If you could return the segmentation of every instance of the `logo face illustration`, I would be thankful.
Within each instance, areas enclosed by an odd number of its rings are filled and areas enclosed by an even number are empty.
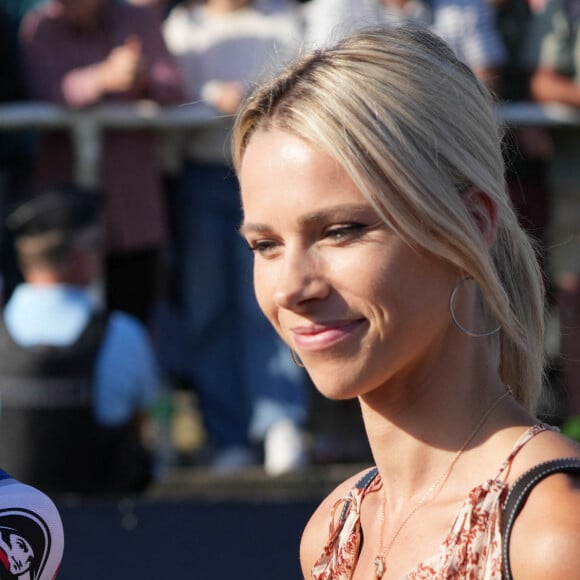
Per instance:
[[[33,512],[23,509],[14,508],[0,510],[0,580],[38,580],[44,568],[50,548],[50,535],[48,527],[42,518]]]

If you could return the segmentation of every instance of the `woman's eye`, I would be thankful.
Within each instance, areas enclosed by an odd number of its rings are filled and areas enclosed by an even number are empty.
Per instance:
[[[324,236],[331,239],[339,242],[346,241],[360,237],[366,229],[366,226],[362,224],[354,224],[349,224],[331,227],[326,230]]]
[[[252,252],[264,255],[272,253],[274,249],[278,246],[278,243],[273,240],[260,240],[256,241],[249,241],[249,248]]]

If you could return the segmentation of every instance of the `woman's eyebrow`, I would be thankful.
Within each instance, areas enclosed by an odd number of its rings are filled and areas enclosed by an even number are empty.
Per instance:
[[[330,219],[346,219],[350,218],[355,214],[368,214],[370,211],[375,212],[371,206],[363,204],[339,204],[339,205],[323,208],[325,209],[305,213],[297,219],[300,226],[306,226],[320,222],[328,221]],[[244,235],[250,232],[259,233],[264,233],[271,232],[274,228],[266,224],[254,223],[248,222],[242,224],[239,229],[240,234]]]
[[[256,233],[267,233],[272,231],[271,227],[265,224],[253,223],[242,223],[238,230],[239,234],[243,236],[251,232]]]
[[[301,225],[305,225],[322,221],[327,221],[330,219],[348,219],[354,216],[352,214],[368,214],[372,209],[369,205],[353,204],[342,204],[325,208],[322,210],[310,212],[305,214],[298,220]]]

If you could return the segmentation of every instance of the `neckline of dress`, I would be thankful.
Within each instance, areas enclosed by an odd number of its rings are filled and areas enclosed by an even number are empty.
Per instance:
[[[471,498],[480,491],[485,490],[490,491],[494,485],[499,486],[500,495],[503,490],[508,488],[508,484],[501,478],[519,451],[523,448],[526,443],[539,433],[554,429],[549,425],[544,423],[540,423],[527,428],[516,442],[507,457],[502,463],[497,472],[495,477],[491,477],[476,485],[471,489],[459,507],[448,531],[440,544],[434,554],[420,561],[401,577],[403,579],[408,577],[416,572],[420,567],[427,566],[431,563],[439,560],[442,553],[446,550],[459,518],[466,508],[467,508]],[[367,494],[377,492],[380,488],[382,481],[380,472],[378,471],[371,484],[367,488],[361,501],[361,509],[362,507],[362,501]],[[360,547],[362,550],[363,538],[363,532],[361,526],[360,531]]]

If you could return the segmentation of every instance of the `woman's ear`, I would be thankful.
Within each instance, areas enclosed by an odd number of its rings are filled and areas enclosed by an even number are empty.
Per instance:
[[[487,246],[490,247],[494,244],[497,233],[497,205],[491,196],[472,185],[463,195],[463,199],[466,207],[471,215],[483,238]]]

